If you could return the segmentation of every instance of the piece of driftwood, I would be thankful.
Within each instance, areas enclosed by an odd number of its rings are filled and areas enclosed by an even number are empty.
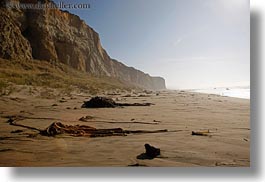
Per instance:
[[[105,97],[94,97],[89,100],[90,101],[85,101],[83,105],[82,104],[82,108],[111,108],[127,106],[150,106],[153,104],[151,103],[116,103],[113,99]]]
[[[192,131],[192,135],[199,136],[209,136],[210,132],[209,130],[205,131]]]

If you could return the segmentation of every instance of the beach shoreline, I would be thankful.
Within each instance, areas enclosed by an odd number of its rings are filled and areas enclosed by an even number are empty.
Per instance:
[[[226,97],[238,98],[242,99],[246,99],[250,100],[250,87],[244,88],[236,88],[238,87],[232,88],[226,88],[222,87],[224,88],[205,89],[196,89],[191,90],[191,92],[202,93],[208,94],[212,94],[221,96]]]

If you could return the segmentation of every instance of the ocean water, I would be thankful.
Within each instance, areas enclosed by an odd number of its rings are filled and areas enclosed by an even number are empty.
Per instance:
[[[207,89],[203,89],[193,90],[193,92],[206,93],[210,94],[214,94],[223,96],[239,98],[246,99],[250,99],[250,87],[234,87],[230,88],[219,88]]]

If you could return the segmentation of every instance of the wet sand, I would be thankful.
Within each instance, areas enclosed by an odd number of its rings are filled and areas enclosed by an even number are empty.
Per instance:
[[[107,95],[118,102],[135,103],[149,102],[155,105],[144,107],[126,107],[93,109],[81,108],[83,101],[91,99],[91,95],[79,94],[74,94],[66,96],[49,96],[45,90],[41,96],[39,90],[32,91],[20,89],[22,90],[0,98],[0,166],[128,166],[132,165],[153,167],[160,166],[213,166],[239,166],[250,167],[250,100],[231,98],[208,94],[192,93],[181,91],[163,91],[158,94],[154,93],[147,94],[143,93],[128,95],[124,93]],[[9,125],[7,121],[9,116],[22,116],[26,118],[17,123],[42,129],[44,129],[55,121],[70,125],[86,125],[98,128],[119,128],[131,130],[160,130],[165,129],[169,131],[165,133],[130,134],[126,136],[119,136],[92,138],[86,137],[75,137],[67,135],[59,135],[55,137],[38,136],[36,131],[20,127]],[[136,159],[138,156],[145,152],[144,146],[145,142],[161,149],[161,155],[151,160]],[[209,131],[209,136],[197,136],[191,135],[193,131]],[[79,121],[80,117],[91,116],[85,121]]]

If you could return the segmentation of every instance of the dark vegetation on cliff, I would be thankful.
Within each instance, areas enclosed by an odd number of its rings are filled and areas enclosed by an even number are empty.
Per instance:
[[[34,60],[29,62],[13,61],[12,62],[0,58],[0,94],[3,94],[5,89],[10,86],[10,83],[17,85],[22,85],[39,86],[43,87],[60,89],[63,93],[68,93],[72,91],[78,90],[82,92],[86,92],[92,94],[96,94],[108,90],[125,90],[138,89],[131,85],[126,84],[124,81],[105,76],[94,76],[85,72],[81,72],[63,64],[59,63],[55,65],[45,61]]]

